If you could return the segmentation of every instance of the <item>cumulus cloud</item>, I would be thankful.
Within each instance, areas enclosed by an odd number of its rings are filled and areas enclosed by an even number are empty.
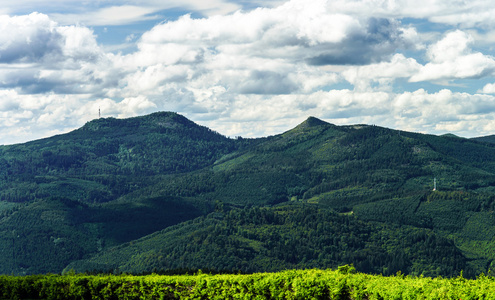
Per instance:
[[[309,3],[297,0],[289,2],[275,9],[257,9],[246,13],[240,12],[226,16],[217,16],[206,19],[193,19],[187,15],[174,22],[169,22],[156,26],[150,31],[144,34],[139,44],[142,56],[146,56],[148,60],[140,59],[141,63],[150,63],[148,53],[154,53],[157,60],[171,62],[178,61],[178,57],[173,57],[174,53],[180,52],[196,58],[206,52],[210,54],[220,51],[231,55],[243,53],[252,56],[268,58],[285,58],[295,61],[305,60],[308,64],[317,65],[336,64],[341,65],[377,62],[389,57],[398,47],[408,47],[408,35],[398,22],[386,19],[367,18],[361,19],[349,15],[337,14],[326,10],[325,1],[313,1]]]
[[[0,63],[21,63],[48,64],[53,67],[58,63],[63,62],[69,59],[81,61],[93,61],[98,57],[99,48],[94,37],[92,32],[88,28],[73,26],[59,26],[47,16],[39,13],[33,13],[29,15],[11,17],[4,15],[0,17]]]
[[[362,91],[371,90],[373,89],[372,84],[377,82],[377,88],[381,89],[390,90],[393,82],[399,78],[408,78],[415,75],[422,67],[415,59],[407,58],[401,54],[395,54],[390,61],[350,68],[342,72],[344,78],[350,83],[354,85],[355,90]]]
[[[474,1],[473,7],[460,3],[453,5],[445,1],[374,1],[356,0],[314,1],[292,0],[273,7],[239,10],[240,4],[227,5],[227,1],[167,1],[166,7],[189,7],[201,12],[204,17],[196,18],[191,14],[157,24],[140,36],[128,34],[126,43],[134,43],[136,49],[125,54],[107,52],[88,25],[119,24],[154,18],[162,2],[147,0],[143,5],[132,2],[108,1],[105,7],[96,5],[84,17],[77,14],[47,15],[35,13],[29,15],[0,16],[0,136],[7,136],[0,143],[9,143],[73,129],[96,117],[99,107],[104,116],[128,117],[160,110],[177,111],[200,123],[227,135],[260,136],[278,133],[291,127],[311,115],[339,124],[368,123],[417,131],[434,133],[452,129],[457,133],[488,132],[495,120],[493,85],[487,84],[465,93],[455,93],[449,90],[427,91],[428,82],[452,84],[459,80],[494,77],[495,59],[486,53],[493,43],[485,39],[484,45],[480,41],[491,32],[468,28],[470,20],[464,19],[459,27],[443,33],[417,27],[403,17],[426,18],[444,17],[487,8],[484,1]],[[71,20],[83,20],[82,25],[74,25]],[[15,126],[16,136],[8,134]],[[447,19],[437,20],[449,25]]]
[[[487,95],[472,94],[464,93],[455,93],[449,90],[445,89],[435,93],[429,93],[422,89],[412,92],[406,92],[396,96],[393,102],[393,109],[399,117],[392,123],[402,128],[414,131],[440,133],[453,131],[461,135],[472,136],[474,131],[477,135],[490,134],[495,130],[494,126],[487,126],[488,120],[492,120],[495,115],[495,97]]]
[[[0,140],[0,144],[8,144],[21,142],[32,139],[34,135],[38,138],[46,137],[66,132],[82,126],[86,122],[98,117],[98,111],[101,107],[102,116],[109,116],[123,118],[150,113],[156,110],[156,104],[144,97],[126,98],[120,101],[108,98],[91,100],[82,95],[60,95],[52,94],[42,95],[38,94],[32,95],[20,94],[13,90],[0,90]]]
[[[448,132],[454,132],[460,135],[469,137],[492,134],[495,130],[495,97],[488,95],[457,93],[445,89],[435,93],[429,93],[422,88],[413,92],[395,93],[377,91],[359,92],[344,90],[319,91],[308,95],[299,94],[281,95],[267,97],[262,95],[242,96],[227,116],[220,117],[203,123],[211,125],[222,133],[231,135],[256,136],[280,133],[296,125],[310,115],[318,117],[332,123],[341,125],[350,124],[377,124],[388,127],[417,132],[442,134]],[[263,122],[258,121],[263,118]]]
[[[455,93],[449,90],[445,89],[435,93],[429,93],[422,88],[412,92],[396,93],[379,92],[352,92],[348,90],[332,91],[319,94],[319,99],[315,99],[317,106],[312,112],[320,112],[320,116],[329,121],[339,124],[359,123],[378,124],[385,126],[418,132],[431,133],[445,133],[451,130],[461,135],[472,136],[474,131],[476,135],[491,134],[495,128],[487,126],[487,121],[495,118],[495,97],[488,95],[461,93]],[[456,124],[462,124],[454,130]]]
[[[480,92],[482,93],[489,94],[495,94],[495,83],[488,83],[490,84],[486,84]]]
[[[490,0],[453,1],[451,0],[398,0],[394,1],[384,0],[377,0],[373,1],[363,0],[334,0],[328,2],[329,9],[349,14],[365,15],[367,16],[371,15],[386,18],[410,18],[427,19],[433,22],[465,27],[480,27],[482,28],[493,27],[495,23],[493,16],[495,12],[495,8]]]
[[[111,59],[112,55],[104,53],[100,48],[92,31],[86,27],[76,26],[60,26],[45,15],[36,13],[24,16],[0,16],[0,63],[4,64],[0,71],[0,88],[14,88],[25,94],[54,92],[60,94],[100,93],[118,81],[119,71],[114,69]]]
[[[406,48],[408,43],[405,39],[403,32],[400,28],[399,23],[391,21],[387,19],[378,19],[373,18],[366,20],[366,24],[361,24],[360,30],[353,31],[344,36],[341,41],[325,46],[318,54],[307,59],[310,64],[319,65],[360,65],[379,62],[388,58],[397,48],[402,47]]]
[[[45,15],[34,13],[27,16],[21,16],[11,17],[4,15],[0,17],[0,63],[9,63],[18,62],[27,63],[51,57],[56,57],[60,50],[59,43],[62,37],[55,29],[55,23]]]
[[[401,27],[400,23],[393,20],[370,18],[357,18],[353,16],[336,13],[327,10],[327,2],[319,0],[308,3],[304,1],[294,0],[273,9],[260,8],[247,12],[239,11],[231,15],[194,19],[190,15],[186,15],[175,21],[166,22],[158,25],[143,35],[138,42],[138,51],[122,58],[119,64],[128,68],[137,68],[138,72],[131,72],[121,81],[128,96],[135,96],[143,92],[161,93],[165,90],[208,90],[210,86],[222,86],[232,99],[241,94],[253,94],[270,95],[300,92],[310,93],[320,88],[327,87],[343,80],[337,73],[320,69],[326,65],[362,65],[390,60],[397,48],[409,48],[415,31],[411,28]]]
[[[485,55],[480,52],[476,52],[471,50],[470,46],[473,42],[473,38],[468,34],[459,30],[449,33],[442,39],[428,48],[427,55],[430,61],[416,74],[409,79],[413,82],[432,80],[446,80],[470,78],[478,78],[483,76],[492,75],[495,70],[495,58],[491,56]]]
[[[120,1],[114,0],[91,2],[84,2],[72,0],[53,0],[48,2],[36,0],[17,0],[1,8],[0,12],[12,14],[25,14],[28,8],[33,11],[44,9],[55,12],[50,15],[59,23],[66,24],[81,23],[89,26],[125,24],[155,18],[159,12],[167,9],[180,8],[187,11],[195,11],[205,16],[224,15],[242,9],[249,10],[256,6],[273,7],[281,5],[286,1],[280,0],[248,1],[236,1],[214,0],[207,1],[197,0],[178,0],[160,1],[152,0],[132,1],[126,0]],[[435,22],[468,27],[480,26],[485,27],[494,25],[493,15],[494,11],[493,3],[488,0],[456,1],[444,0],[398,0],[394,1],[384,0],[369,1],[365,0],[333,0],[325,3],[328,10],[337,13],[366,16],[374,16],[378,18],[400,18],[404,17],[419,18],[427,18]],[[121,13],[103,14],[111,7],[121,11]],[[78,13],[67,14],[66,11],[74,11],[74,7],[78,7]]]

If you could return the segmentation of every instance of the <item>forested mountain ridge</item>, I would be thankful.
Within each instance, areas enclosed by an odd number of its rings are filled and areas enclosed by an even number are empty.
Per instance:
[[[168,174],[178,174],[202,168],[211,164],[225,154],[249,144],[251,140],[235,141],[197,124],[176,113],[162,112],[146,116],[127,119],[104,118],[91,121],[81,128],[69,133],[27,143],[0,147],[0,252],[0,273],[23,273],[58,272],[73,259],[80,259],[103,248],[133,239],[185,220],[191,219],[211,210],[210,205],[195,201],[193,206],[186,200],[164,195],[154,198],[136,200],[129,204],[118,204],[113,200],[161,180]]]
[[[220,210],[207,216],[188,221],[142,238],[99,253],[90,259],[72,262],[65,270],[88,271],[109,271],[117,270],[121,272],[142,273],[153,271],[181,269],[200,269],[228,271],[256,272],[260,270],[269,271],[277,271],[296,268],[333,268],[350,262],[363,272],[392,275],[400,271],[407,274],[434,276],[442,275],[446,276],[456,274],[462,269],[469,277],[475,273],[459,249],[455,247],[454,243],[428,229],[384,224],[373,222],[365,222],[324,209],[318,209],[314,205],[284,204],[269,208],[232,209],[227,211]]]
[[[470,139],[473,140],[481,142],[491,143],[495,143],[495,135],[488,135],[490,136],[477,137]]]
[[[236,150],[241,143],[235,141],[194,123],[182,116],[174,113],[160,112],[148,116],[125,119],[104,118],[91,121],[79,129],[69,133],[27,143],[8,146],[0,146],[0,160],[1,172],[0,199],[12,202],[24,202],[62,192],[61,196],[84,202],[106,202],[130,191],[129,178],[133,178],[137,186],[146,184],[146,180],[141,181],[136,177],[142,177],[186,172],[202,168],[211,164],[223,155]],[[62,193],[68,186],[78,193]],[[10,184],[21,180],[23,184]],[[40,193],[33,195],[33,189]],[[44,183],[43,188],[38,188]]]
[[[311,117],[293,129],[278,135],[259,139],[227,138],[174,113],[163,112],[130,119],[97,119],[70,133],[23,144],[0,147],[0,252],[0,272],[20,274],[29,273],[60,272],[65,265],[82,272],[94,269],[140,272],[179,268],[205,268],[256,271],[311,267],[326,268],[352,262],[360,271],[390,274],[400,270],[404,273],[451,276],[464,270],[471,274],[488,271],[495,256],[492,239],[495,235],[493,211],[495,204],[495,145],[459,137],[426,135],[366,125],[336,126]],[[435,177],[438,191],[432,191]],[[42,255],[44,263],[36,263]]]

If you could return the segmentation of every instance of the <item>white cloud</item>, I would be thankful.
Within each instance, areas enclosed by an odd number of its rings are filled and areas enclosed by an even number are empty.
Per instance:
[[[26,16],[0,16],[0,63],[3,63],[0,73],[0,88],[14,88],[26,94],[54,92],[59,94],[104,93],[110,86],[114,86],[120,76],[120,71],[113,68],[112,55],[104,53],[97,43],[96,38],[91,30],[85,27],[77,26],[60,26],[45,15],[34,13]]]
[[[29,15],[11,17],[4,15],[0,17],[0,62],[7,63],[54,63],[69,58],[81,60],[93,60],[93,58],[98,51],[98,46],[92,33],[88,28],[72,26],[63,27],[59,26],[45,15],[37,13],[33,13]]]
[[[85,27],[73,26],[62,26],[57,28],[57,32],[63,37],[61,45],[62,53],[65,57],[80,61],[95,61],[102,53],[91,30]]]
[[[492,96],[462,93],[455,93],[445,89],[436,93],[430,94],[423,90],[418,90],[414,92],[408,92],[397,96],[394,102],[394,110],[399,113],[400,117],[395,124],[406,129],[423,132],[438,133],[453,131],[458,134],[467,136],[492,134],[495,127],[490,128],[486,127],[486,121],[495,118],[495,98]]]
[[[415,75],[411,76],[410,81],[415,82],[431,80],[438,80],[436,81],[446,80],[472,78],[476,78],[493,74],[495,70],[495,59],[491,56],[485,55],[480,52],[475,52],[471,50],[469,46],[473,43],[473,38],[468,34],[462,31],[458,30],[449,33],[441,40],[429,47],[427,53],[430,63],[428,63]]]
[[[93,100],[89,99],[84,95],[57,95],[53,94],[41,95],[26,95],[20,94],[13,90],[0,90],[0,141],[0,145],[22,142],[36,138],[46,137],[78,128],[88,121],[97,118],[99,108],[101,108],[102,116],[111,116],[123,118],[150,113],[156,110],[156,104],[144,97],[126,98],[121,101],[106,98]]]
[[[127,43],[131,42],[136,39],[136,35],[135,34],[131,34],[127,36],[125,40]]]
[[[91,101],[85,101],[78,111],[72,113],[79,119],[88,121],[96,117],[98,110],[101,112],[102,117],[106,117],[111,116],[121,118],[126,118],[149,113],[156,108],[156,104],[149,100],[144,96],[139,96],[141,97],[126,98],[121,101],[117,101],[108,98]]]
[[[410,18],[427,19],[433,22],[446,24],[468,28],[477,27],[486,28],[493,27],[495,23],[493,16],[495,13],[495,8],[492,1],[488,0],[455,1],[449,0],[397,0],[393,1],[387,0],[335,0],[327,2],[330,10],[351,14],[389,18]]]
[[[462,31],[458,30],[449,33],[442,39],[435,44],[429,47],[427,54],[430,60],[435,63],[440,63],[452,61],[456,59],[460,56],[469,54],[470,50],[468,46],[473,43],[473,38],[469,35]]]
[[[197,0],[170,0],[166,1],[146,0],[135,1],[133,0],[82,1],[68,0],[53,0],[49,1],[41,0],[19,0],[17,1],[10,1],[5,8],[0,8],[0,12],[4,14],[25,14],[34,11],[41,11],[48,15],[54,20],[63,25],[82,24],[86,26],[105,26],[126,25],[138,22],[161,19],[160,14],[163,10],[174,9],[180,9],[190,11],[194,11],[206,16],[210,16],[231,13],[242,8],[241,6],[230,1],[218,0],[203,1]]]
[[[487,94],[495,94],[495,83],[488,83],[490,84],[486,84],[480,92],[479,90],[479,92]]]
[[[122,58],[118,63],[130,73],[120,81],[125,87],[125,96],[136,96],[141,93],[157,95],[165,91],[194,90],[196,96],[198,90],[208,91],[211,86],[222,86],[228,96],[215,101],[233,101],[225,99],[238,99],[238,95],[247,94],[271,95],[298,92],[310,93],[321,88],[326,88],[343,80],[336,72],[329,72],[317,66],[327,64],[356,65],[389,60],[398,47],[408,47],[417,36],[413,28],[402,28],[398,22],[391,20],[358,18],[326,11],[326,1],[309,2],[294,0],[274,9],[260,8],[247,12],[237,12],[231,15],[194,19],[188,14],[177,20],[160,24],[143,34],[137,45],[138,51]]]
[[[52,14],[52,17],[62,24],[73,24],[75,20],[79,23],[89,26],[119,25],[133,23],[140,21],[143,21],[157,19],[157,16],[151,15],[157,10],[153,8],[129,5],[121,5],[117,6],[106,7],[93,11],[87,12],[83,14]]]
[[[320,91],[307,95],[302,94],[280,95],[269,97],[261,95],[241,95],[227,114],[217,114],[216,118],[201,121],[203,125],[212,126],[215,130],[228,135],[256,136],[280,133],[291,128],[309,116],[316,116],[329,122],[341,125],[350,124],[372,124],[416,132],[439,134],[454,132],[459,135],[469,137],[493,134],[495,130],[495,100],[493,96],[462,93],[455,93],[445,89],[435,93],[429,93],[421,88],[413,92],[395,93],[378,91],[374,92],[358,92],[347,90]],[[196,116],[192,113],[190,117]]]
[[[155,54],[157,60],[164,62],[164,56],[175,56],[178,52],[187,53],[186,48],[199,56],[203,53],[218,54],[238,55],[242,54],[273,59],[274,57],[294,60],[306,60],[315,65],[332,64],[357,64],[380,60],[391,55],[397,48],[407,44],[406,38],[411,34],[405,35],[398,22],[380,19],[358,19],[347,15],[337,14],[325,10],[324,1],[314,1],[310,3],[294,0],[274,9],[258,9],[248,12],[239,12],[226,16],[217,16],[206,19],[193,19],[187,15],[174,22],[168,22],[157,26],[143,35],[138,45],[141,51],[139,55],[149,58],[145,63],[151,64],[148,53]],[[169,58],[168,63],[178,60]],[[356,45],[361,52],[357,55]],[[180,47],[175,50],[171,47]]]
[[[430,20],[434,22],[443,23],[454,25],[459,25],[462,27],[470,28],[474,27],[487,28],[492,28],[495,24],[493,17],[495,10],[492,3],[489,1],[474,1],[474,3],[466,2],[464,7],[455,7],[460,8],[465,8],[462,10],[453,11],[450,13],[442,13],[436,16],[431,16]]]
[[[0,63],[6,63],[21,62],[21,63],[37,61],[44,59],[48,59],[55,56],[60,49],[59,44],[61,38],[60,34],[56,31],[56,23],[52,21],[45,15],[34,13],[26,16],[19,16],[11,17],[4,15],[0,17]]]
[[[61,24],[69,24],[80,23],[90,26],[97,24],[104,25],[127,24],[138,21],[148,20],[164,10],[169,9],[181,9],[185,11],[191,11],[198,12],[205,16],[225,15],[241,9],[249,10],[256,6],[273,7],[287,3],[287,1],[277,0],[253,1],[238,1],[214,0],[207,1],[199,0],[170,0],[166,1],[148,0],[137,1],[133,0],[116,1],[118,0],[96,1],[55,0],[50,1],[40,0],[20,0],[7,2],[0,10],[5,14],[25,14],[32,11],[44,11]],[[490,0],[453,1],[449,0],[397,0],[393,1],[387,0],[334,0],[330,1],[318,1],[326,6],[327,11],[345,15],[372,16],[379,18],[408,18],[429,19],[430,21],[468,28],[477,27],[493,27],[495,23],[493,17],[495,10]],[[105,13],[110,8],[116,9],[109,14]],[[121,10],[120,14],[115,13],[116,10]],[[99,19],[89,17],[99,17]]]
[[[371,86],[374,82],[378,84],[377,88],[387,90],[391,89],[391,85],[397,78],[408,78],[420,70],[422,66],[413,59],[411,58],[407,58],[401,54],[397,54],[388,62],[383,62],[376,64],[372,64],[364,66],[353,67],[341,73],[349,83],[354,84],[355,90],[362,91],[373,90]]]
[[[188,77],[189,69],[187,66],[179,65],[174,65],[168,66],[164,64],[157,64],[131,74],[126,79],[127,85],[127,89],[136,94],[143,95],[155,95],[160,94],[163,92],[162,88],[171,83],[176,82],[182,82],[187,81]]]
[[[475,8],[461,3],[450,5],[445,1],[378,1],[356,0],[315,1],[291,0],[277,7],[238,11],[239,6],[222,0],[212,1],[147,1],[142,4],[135,1],[113,1],[83,7],[69,15],[59,10],[60,15],[34,13],[29,15],[0,17],[0,95],[0,136],[5,137],[0,143],[20,141],[75,128],[96,117],[99,107],[104,116],[128,117],[160,110],[175,111],[227,135],[257,136],[278,133],[290,128],[311,115],[339,124],[368,123],[417,131],[435,133],[450,129],[469,135],[488,131],[495,117],[493,85],[475,87],[485,94],[457,93],[447,90],[432,92],[418,88],[430,82],[448,84],[456,80],[494,77],[495,59],[487,54],[491,41],[480,42],[492,32],[462,28],[471,22],[463,19],[460,31],[452,27],[446,34],[401,23],[400,18],[446,16],[475,11],[487,3],[475,0]],[[111,54],[104,46],[97,43],[97,38],[89,25],[119,24],[154,18],[165,8],[186,7],[207,17],[193,19],[192,14],[158,24],[139,37],[127,33],[127,43],[134,43],[133,52]],[[16,127],[17,137],[9,135]]]
[[[474,29],[470,30],[466,30],[467,33],[474,38],[476,44],[479,45],[491,47],[493,50],[493,45],[495,42],[495,28],[492,29],[485,32],[476,30]]]

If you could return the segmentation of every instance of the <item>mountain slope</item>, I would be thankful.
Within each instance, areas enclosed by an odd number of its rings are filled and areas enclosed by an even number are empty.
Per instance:
[[[479,217],[489,212],[494,203],[491,188],[494,176],[487,167],[493,160],[493,147],[464,139],[445,136],[441,137],[395,131],[379,127],[363,125],[338,127],[310,117],[297,127],[282,134],[263,140],[249,148],[228,155],[219,160],[210,168],[176,176],[173,181],[165,181],[138,191],[142,195],[168,194],[178,196],[220,201],[230,207],[242,207],[254,205],[271,205],[282,202],[307,203],[326,209],[355,213],[345,217],[350,222],[371,221],[398,226],[405,231],[401,239],[414,240],[415,232],[406,230],[403,226],[413,226],[430,234],[439,233],[438,240],[454,235],[460,244],[450,244],[453,249],[462,248],[470,260],[460,255],[462,263],[455,263],[456,268],[448,270],[434,262],[419,267],[413,258],[407,257],[396,248],[394,261],[410,262],[400,269],[404,272],[434,274],[451,275],[463,269],[474,269],[474,273],[486,270],[491,259],[470,247],[475,240],[472,234],[475,226],[481,226]],[[279,267],[327,267],[352,262],[363,271],[383,272],[384,260],[373,259],[373,263],[359,261],[360,253],[367,253],[368,242],[360,241],[362,245],[354,249],[355,257],[347,260],[341,257],[332,261],[319,262],[297,254],[292,262],[274,258],[277,251],[286,253],[290,249],[260,247],[261,236],[249,242],[231,233],[246,230],[237,225],[218,236],[205,228],[217,228],[222,222],[214,218],[199,222],[198,226],[189,225],[155,234],[147,238],[103,252],[92,259],[69,265],[79,270],[90,268],[113,269],[140,272],[153,269],[186,267],[193,268],[209,267],[258,271]],[[251,253],[246,257],[234,252],[229,255],[206,258],[208,253],[215,253],[215,241],[224,239]],[[290,244],[290,237],[300,231],[307,232],[302,225],[292,226],[286,219],[281,226],[291,228],[283,241]],[[380,237],[388,245],[398,238],[389,237],[390,228],[377,230],[387,238]],[[431,192],[434,177],[438,177],[438,188],[444,191]],[[272,232],[278,227],[267,225],[256,230]],[[207,243],[195,240],[196,235],[209,237]],[[433,245],[425,253],[443,252]],[[485,232],[493,232],[494,226],[484,224]],[[311,250],[323,253],[324,243]],[[480,157],[490,160],[480,165]],[[375,225],[367,223],[362,225],[373,229]],[[181,256],[179,248],[189,253]],[[271,268],[263,264],[272,260]],[[190,241],[187,236],[193,240],[191,248],[187,246]],[[358,231],[351,230],[353,235],[360,235]],[[348,231],[340,234],[350,235]]]
[[[491,144],[495,143],[495,135],[490,135],[488,136],[487,136],[471,138],[471,140],[487,143],[491,143]]]
[[[140,186],[147,185],[150,179],[145,177],[151,176],[184,172],[200,169],[210,164],[223,155],[236,149],[238,143],[206,128],[195,124],[182,116],[174,113],[157,113],[146,116],[121,120],[110,118],[91,121],[81,128],[70,133],[23,144],[0,147],[0,199],[12,202],[23,202],[54,195],[87,202],[105,202],[116,198]]]
[[[340,211],[349,211],[356,204],[381,200],[397,196],[407,196],[421,194],[433,188],[433,180],[436,176],[440,188],[446,190],[490,190],[495,181],[492,165],[495,161],[495,147],[463,139],[456,139],[403,132],[372,126],[336,126],[320,121],[311,125],[311,119],[282,134],[265,139],[241,151],[237,151],[223,157],[210,168],[175,176],[173,180],[163,181],[138,192],[147,195],[165,194],[191,197],[200,196],[207,199],[218,200],[235,205],[259,205],[274,204],[291,200],[298,200],[319,203]]]
[[[344,263],[354,263],[359,271],[393,273],[397,269],[413,274],[453,275],[464,269],[475,273],[488,270],[495,258],[494,244],[495,226],[492,215],[495,204],[495,145],[457,137],[425,135],[366,125],[336,126],[312,117],[289,131],[271,137],[255,139],[229,139],[174,113],[157,113],[151,115],[123,120],[111,119],[95,120],[68,134],[23,144],[0,147],[0,248],[6,254],[0,259],[1,273],[29,273],[60,272],[67,264],[79,270],[116,268],[132,271],[150,271],[154,268],[224,268],[261,271],[297,267],[329,267]],[[272,218],[261,224],[251,221],[260,206]],[[224,255],[210,255],[226,245],[234,249]],[[46,253],[53,253],[48,263],[37,262]],[[324,222],[325,218],[332,222],[347,224],[340,228]],[[323,236],[341,237],[343,241],[325,240]],[[288,245],[293,245],[296,250],[290,258]],[[437,191],[432,191],[434,177],[437,182]],[[306,220],[300,209],[313,217]],[[33,244],[41,245],[38,252]]]
[[[160,181],[169,174],[177,174],[202,168],[213,163],[218,158],[251,141],[235,141],[194,123],[176,113],[156,113],[146,116],[121,120],[110,118],[91,121],[81,128],[70,133],[23,144],[0,147],[0,248],[5,253],[0,260],[0,273],[31,273],[60,272],[63,267],[75,259],[80,259],[107,247],[131,240],[211,211],[212,205],[199,200],[195,201],[164,195],[134,199],[129,203],[116,201],[119,197]],[[61,248],[62,240],[69,244]],[[49,215],[60,216],[53,220]],[[13,231],[17,232],[13,239]]]
[[[309,205],[296,204],[269,208],[235,209],[227,212],[219,211],[206,217],[174,226],[146,237],[103,252],[90,259],[72,263],[66,269],[79,271],[98,270],[103,271],[116,270],[136,273],[183,268],[190,269],[239,270],[244,272],[275,271],[296,268],[334,268],[340,265],[351,263],[364,272],[391,275],[399,271],[409,274],[432,276],[454,276],[462,270],[468,275],[473,273],[467,264],[467,260],[450,240],[440,237],[430,230],[368,223]]]

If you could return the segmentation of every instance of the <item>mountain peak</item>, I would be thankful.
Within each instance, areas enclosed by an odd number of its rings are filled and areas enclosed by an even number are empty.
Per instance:
[[[144,126],[147,127],[164,127],[171,128],[182,125],[186,125],[186,126],[194,124],[194,123],[185,117],[175,112],[157,112],[147,115],[134,117],[123,119],[117,119],[112,117],[95,119],[86,123],[81,129],[84,130],[95,131],[105,128],[130,127],[135,128]]]
[[[314,117],[310,116],[304,121],[292,129],[284,133],[283,135],[287,137],[296,135],[305,134],[312,132],[319,132],[321,128],[325,128],[331,124]]]
[[[296,126],[297,129],[303,129],[315,127],[320,126],[325,126],[330,124],[326,122],[319,119],[315,117],[310,116],[303,122]]]
[[[314,126],[326,125],[330,124],[322,120],[312,116],[308,117],[302,124],[307,124],[307,126]]]

